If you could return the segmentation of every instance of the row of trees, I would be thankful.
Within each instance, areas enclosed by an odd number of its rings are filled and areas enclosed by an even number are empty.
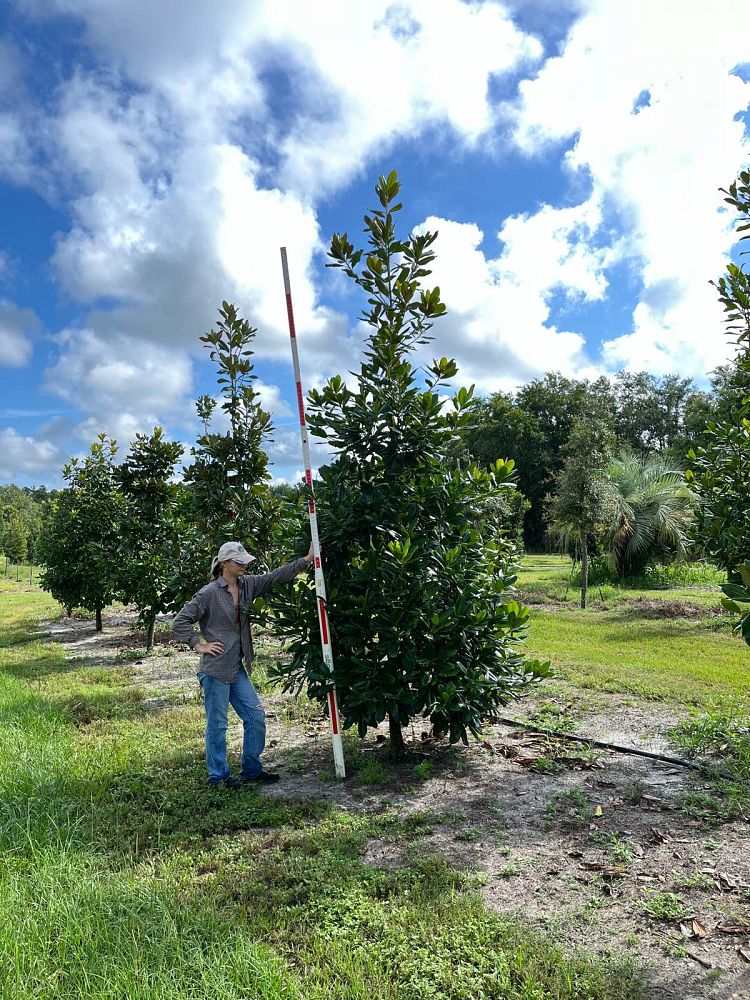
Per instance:
[[[263,438],[271,432],[270,415],[262,408],[253,386],[251,345],[257,331],[238,315],[235,307],[226,302],[221,306],[217,327],[202,338],[218,368],[219,400],[203,395],[195,405],[203,426],[178,483],[177,469],[184,447],[166,439],[161,428],[136,436],[123,460],[119,462],[116,442],[101,434],[84,460],[73,459],[62,471],[67,485],[51,503],[51,512],[40,540],[39,555],[45,566],[42,583],[67,609],[78,607],[95,612],[97,630],[102,628],[102,610],[115,599],[135,603],[151,649],[157,616],[182,605],[206,580],[207,567],[220,544],[228,538],[240,537],[252,548],[261,567],[269,561],[277,528],[284,519],[285,502],[270,489]]]
[[[714,371],[709,392],[698,391],[691,379],[670,375],[659,378],[646,372],[619,372],[613,381],[603,378],[593,381],[571,379],[552,372],[521,387],[516,393],[497,393],[477,402],[472,420],[461,435],[467,455],[480,464],[487,464],[499,454],[512,458],[517,464],[519,491],[527,500],[522,537],[527,548],[540,549],[547,543],[549,525],[548,496],[556,492],[575,424],[582,420],[590,426],[606,426],[610,442],[609,453],[659,454],[670,468],[684,470],[688,451],[701,445],[708,422],[723,419],[731,410],[737,391],[735,366],[729,364]]]
[[[335,677],[328,675],[317,639],[317,609],[311,580],[278,590],[263,607],[242,610],[288,639],[289,659],[277,667],[277,676],[293,691],[303,687],[322,703],[335,681],[345,724],[363,732],[387,719],[396,756],[403,752],[402,727],[414,716],[427,716],[437,731],[463,740],[533,680],[546,674],[546,665],[524,660],[520,648],[528,613],[513,598],[515,547],[504,527],[514,506],[514,460],[502,458],[503,440],[497,437],[486,462],[466,462],[479,427],[474,410],[495,407],[526,426],[512,441],[525,449],[541,426],[557,449],[557,462],[540,467],[555,496],[548,507],[553,524],[564,525],[585,558],[608,510],[613,553],[624,564],[638,561],[649,488],[639,510],[634,484],[647,478],[652,499],[665,475],[663,450],[658,450],[660,466],[646,476],[646,459],[632,453],[619,456],[620,495],[630,497],[617,515],[609,511],[616,477],[612,454],[618,438],[617,410],[591,409],[591,399],[605,399],[604,383],[570,385],[570,396],[584,401],[567,424],[540,404],[533,423],[525,405],[554,379],[539,380],[511,399],[502,396],[478,405],[465,387],[446,400],[447,383],[457,376],[456,362],[442,357],[420,371],[413,360],[445,309],[438,288],[425,288],[436,234],[399,238],[396,231],[399,185],[395,172],[377,183],[378,208],[365,218],[368,247],[356,248],[344,233],[333,236],[330,261],[357,285],[367,302],[361,319],[371,330],[354,384],[337,375],[310,397],[309,421],[312,432],[327,439],[336,457],[321,473],[318,495],[320,527],[329,578],[329,612],[335,650]],[[276,496],[269,487],[265,443],[272,425],[254,393],[251,344],[256,332],[224,302],[218,326],[203,338],[218,366],[221,403],[204,396],[196,404],[204,426],[179,486],[173,477],[180,450],[158,430],[137,438],[124,462],[117,464],[115,444],[102,436],[83,462],[71,462],[64,472],[68,487],[58,501],[43,540],[47,584],[67,605],[86,603],[98,613],[115,596],[134,601],[152,632],[155,613],[177,605],[201,584],[210,556],[227,536],[246,540],[263,562],[293,548],[305,531],[304,504]],[[736,561],[748,549],[747,515],[740,498],[747,484],[736,471],[747,456],[748,410],[745,402],[723,424],[712,425],[694,460],[703,478],[695,485],[705,504],[699,525],[705,546],[713,535],[716,556],[737,578],[733,600],[750,599],[749,562]],[[721,288],[732,315],[748,320],[747,286],[739,268]],[[647,451],[674,444],[674,438],[655,435],[628,442]],[[725,535],[738,520],[744,524],[729,548]],[[725,508],[727,481],[737,493]],[[722,482],[705,477],[721,467]]]
[[[46,515],[49,494],[45,489],[34,490],[27,488],[23,489],[11,484],[0,486],[0,552],[11,564],[29,563],[33,560],[44,519]]]
[[[693,402],[695,411],[709,414],[703,429],[693,428],[694,446],[685,453],[689,467],[684,471],[674,458],[687,439],[679,435],[680,449],[672,442],[666,449],[649,454],[645,440],[640,453],[628,448],[614,455],[617,439],[617,412],[603,410],[597,385],[588,387],[588,410],[574,419],[568,439],[562,450],[562,467],[553,478],[554,489],[547,502],[549,535],[581,559],[581,605],[585,607],[591,546],[607,552],[612,569],[620,575],[639,572],[651,556],[684,558],[690,544],[728,573],[725,606],[741,616],[737,629],[750,644],[750,614],[743,606],[750,603],[750,352],[750,276],[733,262],[717,285],[728,323],[728,332],[739,348],[734,361],[720,370],[714,382],[715,397]],[[726,193],[726,200],[739,214],[738,232],[744,241],[750,228],[750,172],[743,172]],[[675,393],[668,392],[665,400],[675,399]]]

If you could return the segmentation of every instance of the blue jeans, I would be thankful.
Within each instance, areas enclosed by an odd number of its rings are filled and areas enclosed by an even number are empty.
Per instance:
[[[202,688],[206,715],[206,727],[205,738],[207,767],[210,782],[220,782],[231,775],[227,760],[226,734],[228,725],[228,707],[229,703],[243,722],[243,747],[241,769],[243,776],[254,777],[262,771],[260,756],[264,749],[266,732],[265,713],[255,689],[244,668],[241,664],[236,680],[230,684],[199,671],[198,676]]]

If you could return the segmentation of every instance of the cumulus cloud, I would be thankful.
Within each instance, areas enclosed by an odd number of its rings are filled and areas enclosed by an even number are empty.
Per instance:
[[[623,243],[644,289],[634,312],[632,331],[605,342],[602,357],[607,367],[647,368],[655,372],[679,371],[698,377],[727,357],[720,310],[708,280],[719,272],[733,242],[732,221],[722,210],[718,187],[727,185],[750,157],[750,143],[738,115],[749,108],[750,86],[732,71],[749,57],[743,33],[727,27],[744,19],[742,0],[722,0],[707,18],[701,5],[668,0],[656,5],[641,0],[625,5],[589,0],[585,15],[573,25],[561,54],[547,61],[535,79],[521,82],[514,138],[529,155],[548,152],[575,138],[564,158],[570,170],[588,175],[593,185],[592,200],[610,205],[618,212]]]
[[[0,366],[15,367],[21,367],[27,364],[31,357],[33,347],[31,336],[41,325],[33,310],[20,308],[6,300],[0,300]]]
[[[278,418],[284,418],[293,416],[291,408],[282,397],[280,388],[276,385],[266,383],[261,379],[256,379],[253,385],[254,390],[259,394],[261,404],[263,408],[272,413]]]
[[[267,447],[270,470],[277,475],[277,481],[283,480],[296,482],[304,477],[304,467],[299,427],[290,425],[277,426]],[[316,469],[332,460],[333,454],[325,440],[309,437],[312,468]]]
[[[417,230],[438,231],[437,256],[430,281],[440,286],[448,312],[445,319],[438,321],[433,332],[439,337],[440,353],[453,355],[459,363],[461,383],[474,382],[481,391],[507,390],[546,371],[555,369],[570,375],[590,375],[593,369],[586,354],[584,338],[578,333],[562,330],[550,322],[550,299],[558,291],[572,299],[588,301],[602,299],[607,287],[605,270],[613,258],[613,249],[596,247],[592,237],[600,223],[600,211],[592,201],[579,206],[559,210],[546,205],[535,214],[509,217],[497,235],[501,247],[497,257],[488,257],[480,248],[484,235],[476,225],[429,217]]]
[[[352,367],[359,353],[359,338],[345,317],[318,300],[314,273],[322,246],[312,199],[348,181],[380,143],[443,123],[469,145],[493,125],[494,111],[488,97],[490,79],[541,57],[540,42],[519,30],[499,4],[445,0],[323,5],[228,2],[215,10],[168,0],[156,7],[143,0],[102,5],[94,0],[24,0],[26,13],[43,19],[63,14],[79,19],[85,39],[106,71],[77,68],[45,109],[43,128],[36,117],[35,132],[45,136],[46,187],[65,188],[72,226],[58,237],[51,266],[63,291],[89,309],[84,328],[61,335],[62,358],[49,370],[46,384],[88,414],[79,428],[84,435],[99,421],[120,429],[142,427],[180,407],[175,395],[189,386],[188,369],[200,335],[214,322],[216,305],[226,297],[261,329],[255,347],[259,359],[288,359],[288,344],[278,256],[278,245],[288,245],[298,328],[305,329],[304,357],[307,384],[317,384],[333,370]],[[294,89],[295,107],[279,108],[274,75],[281,68]],[[30,140],[12,114],[6,123],[8,149]],[[371,87],[376,67],[390,66],[382,87]]]
[[[99,432],[104,432],[124,442],[129,442],[136,432],[147,432],[180,411],[191,387],[192,373],[189,358],[160,345],[122,336],[107,341],[90,329],[64,331],[58,336],[59,358],[46,372],[46,390],[73,404],[88,415],[78,426],[76,432],[78,440],[91,441]]]
[[[58,477],[61,460],[61,455],[57,446],[50,441],[20,434],[11,426],[0,431],[0,481],[49,481]]]
[[[459,140],[471,145],[494,124],[494,110],[489,99],[490,79],[540,59],[543,48],[537,39],[519,30],[503,7],[490,1],[467,4],[457,0],[405,0],[399,3],[299,5],[298,16],[290,19],[286,7],[276,4],[269,8],[269,23],[292,52],[303,53],[302,94],[318,112],[303,128],[291,130],[281,143],[283,180],[301,190],[327,190],[344,182],[361,168],[366,154],[401,135],[417,136],[435,123],[446,124]]]

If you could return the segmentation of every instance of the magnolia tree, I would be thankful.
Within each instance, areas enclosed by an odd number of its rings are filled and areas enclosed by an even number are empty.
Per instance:
[[[102,630],[102,609],[119,596],[118,560],[123,512],[123,499],[117,487],[115,472],[116,443],[101,433],[83,462],[73,458],[62,470],[67,486],[53,502],[52,512],[45,525],[39,544],[39,557],[44,566],[41,584],[70,611],[76,606],[96,613],[96,630]]]
[[[730,263],[725,274],[717,283],[720,299],[724,307],[729,333],[739,346],[732,379],[734,401],[729,416],[721,422],[709,423],[705,434],[706,444],[688,455],[692,466],[686,476],[701,500],[697,514],[696,536],[703,548],[728,574],[728,584],[723,587],[727,609],[741,616],[734,629],[750,644],[750,454],[750,275],[740,266]],[[750,171],[744,171],[726,193],[725,200],[739,212],[738,232],[742,232],[741,241],[750,237]]]
[[[185,502],[183,512],[190,527],[183,536],[181,548],[171,583],[182,601],[188,599],[205,580],[211,557],[225,540],[240,539],[256,557],[261,566],[268,562],[273,531],[280,514],[281,502],[270,490],[264,442],[272,431],[271,417],[262,407],[254,383],[251,345],[257,331],[241,318],[233,305],[223,301],[216,328],[199,339],[209,348],[211,359],[217,364],[220,402],[210,396],[202,396],[195,405],[203,425],[203,432],[191,450],[192,462],[185,470]]]
[[[174,602],[174,567],[181,549],[181,533],[184,527],[178,513],[179,486],[173,480],[175,466],[182,454],[182,445],[164,439],[162,428],[156,427],[151,435],[137,434],[126,459],[115,472],[124,500],[118,560],[118,575],[122,597],[135,603],[139,612],[139,621],[147,630],[146,650],[152,649],[157,614],[169,610]]]
[[[27,557],[29,549],[29,531],[19,511],[9,507],[2,511],[0,522],[0,549],[8,560],[16,564],[20,563]]]
[[[436,732],[464,740],[547,668],[524,660],[519,649],[528,614],[512,597],[514,546],[488,527],[487,514],[495,499],[511,489],[512,463],[498,459],[487,472],[473,466],[461,470],[447,457],[471,406],[472,390],[460,389],[446,406],[447,383],[457,375],[456,362],[442,357],[420,372],[415,366],[415,352],[426,343],[432,322],[446,312],[438,288],[425,289],[436,234],[426,233],[400,239],[395,230],[399,184],[394,172],[376,185],[379,208],[365,218],[369,249],[355,249],[345,234],[333,236],[330,259],[367,297],[363,319],[370,329],[363,362],[351,385],[338,375],[309,396],[308,421],[313,434],[326,439],[337,458],[319,474],[318,507],[327,582],[337,691],[345,727],[357,726],[360,735],[387,719],[394,757],[404,754],[403,727],[414,717],[428,717]],[[311,697],[323,702],[332,680],[324,665],[319,642],[315,598],[311,583],[301,582],[272,596],[273,627],[288,638],[289,660],[275,669],[288,690],[307,689]]]

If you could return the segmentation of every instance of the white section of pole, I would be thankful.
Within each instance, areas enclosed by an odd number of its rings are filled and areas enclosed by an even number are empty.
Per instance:
[[[339,712],[334,682],[334,667],[329,624],[327,613],[325,581],[323,573],[314,492],[308,433],[306,422],[297,343],[286,248],[280,248],[297,400],[306,480],[311,493],[308,505],[314,561],[316,596],[323,658],[331,677],[331,686],[328,693],[329,717],[336,777],[343,779],[346,775]]]

